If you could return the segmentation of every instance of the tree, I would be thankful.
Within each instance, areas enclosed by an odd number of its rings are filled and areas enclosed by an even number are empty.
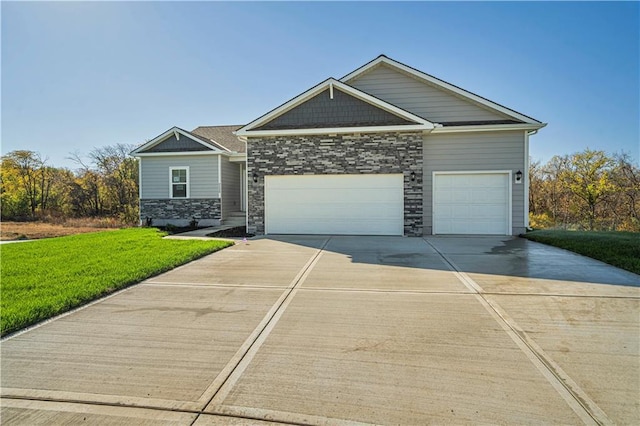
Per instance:
[[[42,212],[46,209],[49,198],[53,176],[52,168],[46,165],[46,160],[41,157],[39,153],[27,150],[18,150],[9,153],[2,158],[3,182],[14,182],[16,186],[13,196],[18,200],[22,198],[21,202],[26,202],[31,216],[35,217],[38,210]],[[7,187],[2,189],[6,191]]]
[[[24,150],[14,151],[2,157],[0,173],[0,200],[2,204],[2,219],[47,218],[61,216],[111,216],[127,223],[136,223],[138,219],[138,162],[127,154],[134,146],[118,144],[92,150],[86,161],[76,154],[71,158],[81,166],[75,173],[67,169],[50,167],[38,152]]]
[[[567,156],[559,156],[555,155],[542,169],[544,177],[545,185],[544,184],[547,208],[555,224],[561,223],[565,228],[569,218],[570,213],[567,187],[562,186],[561,178],[567,169],[569,160]]]
[[[81,166],[77,173],[77,179],[71,190],[72,197],[77,205],[76,211],[86,215],[94,216],[105,215],[115,215],[121,220],[128,223],[135,223],[138,218],[138,161],[128,155],[134,149],[134,145],[117,144],[92,150],[88,155],[88,161],[86,161],[77,153],[70,158]]]
[[[614,156],[614,166],[611,175],[611,181],[616,189],[615,194],[615,207],[613,211],[620,220],[620,226],[625,229],[632,230],[640,228],[640,170],[633,162],[629,154],[623,152]]]
[[[640,171],[638,166],[627,153],[608,155],[604,151],[587,150],[567,156],[555,156],[545,164],[541,166],[539,162],[532,162],[530,170],[530,221],[534,227],[553,227],[597,229],[640,231]]]
[[[138,161],[128,155],[135,148],[133,145],[117,144],[115,145],[95,149],[90,152],[89,156],[103,180],[105,191],[105,199],[111,212],[125,216],[131,216],[131,206],[137,206],[138,200]],[[137,219],[137,213],[136,211],[133,220]]]
[[[569,158],[568,167],[561,175],[561,180],[568,188],[574,196],[581,200],[586,208],[588,225],[589,230],[595,230],[596,212],[596,207],[615,191],[615,187],[611,181],[610,176],[613,165],[613,160],[603,151],[595,151],[587,148],[584,152],[574,154]]]

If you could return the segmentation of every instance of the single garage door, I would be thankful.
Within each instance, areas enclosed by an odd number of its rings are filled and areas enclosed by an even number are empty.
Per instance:
[[[403,235],[404,211],[403,174],[364,174],[362,175],[311,175],[265,176],[265,216],[266,234],[333,234],[356,235]]]
[[[499,173],[456,173],[434,172],[433,203],[433,234],[487,234],[510,235],[510,176],[509,172]]]

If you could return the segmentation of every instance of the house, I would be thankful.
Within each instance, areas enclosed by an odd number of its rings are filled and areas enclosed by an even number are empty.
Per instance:
[[[245,188],[246,182],[246,144],[238,139],[233,133],[242,126],[203,126],[189,131],[176,127],[170,129],[134,150],[131,154],[139,159],[140,207],[140,219],[142,224],[150,222],[158,226],[170,224],[177,226],[186,226],[193,220],[197,221],[199,226],[215,226],[224,223],[245,224],[246,208]]]
[[[490,234],[509,235],[522,233],[528,227],[528,137],[546,124],[382,55],[338,80],[329,78],[239,129],[235,134],[247,141],[248,207],[247,223],[250,231],[260,234],[361,234],[418,236],[426,234]]]
[[[546,124],[382,55],[340,79],[329,78],[253,121],[235,130],[234,134],[246,144],[246,151],[198,131],[186,132],[174,128],[135,151],[141,158],[141,218],[154,212],[163,213],[181,203],[182,215],[204,215],[209,206],[214,213],[206,213],[212,219],[225,220],[225,204],[233,200],[246,214],[247,231],[259,234],[329,234],[417,236],[435,234],[481,234],[516,235],[528,228],[528,138]],[[246,179],[225,184],[229,165],[237,166]],[[196,160],[204,153],[219,160],[204,163],[196,176]],[[174,189],[181,183],[186,183],[186,189]],[[176,131],[186,138],[178,142]]]

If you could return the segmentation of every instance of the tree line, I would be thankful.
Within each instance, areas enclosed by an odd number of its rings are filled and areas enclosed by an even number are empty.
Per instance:
[[[135,146],[124,144],[93,149],[84,160],[79,154],[73,154],[71,158],[78,165],[78,169],[74,171],[64,168],[53,167],[37,152],[26,150],[15,150],[1,157],[0,184],[1,220],[49,220],[53,218],[112,217],[125,224],[135,224],[138,220],[138,164],[136,159],[128,156]]]
[[[640,170],[629,155],[624,153],[610,155],[603,151],[587,149],[581,152],[562,156],[554,156],[545,165],[538,162],[531,162],[529,176],[530,181],[529,200],[530,226],[537,228],[560,228],[567,229],[640,231]]]
[[[138,162],[128,154],[134,149],[134,145],[118,144],[92,150],[86,160],[75,154],[71,157],[79,167],[76,171],[53,167],[37,152],[25,150],[12,151],[1,158],[0,181],[1,220],[22,220],[87,217],[111,217],[127,224],[136,224],[138,220]],[[535,228],[548,228],[640,231],[640,170],[629,155],[624,153],[610,155],[602,151],[587,149],[581,152],[552,158],[544,165],[539,161],[531,162],[529,175],[530,185],[529,195],[530,225]]]

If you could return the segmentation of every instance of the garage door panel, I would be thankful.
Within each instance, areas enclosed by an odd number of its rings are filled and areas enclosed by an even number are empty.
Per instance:
[[[377,221],[373,219],[353,221],[341,221],[337,222],[329,219],[315,219],[307,220],[299,218],[287,218],[287,227],[285,230],[272,233],[292,234],[290,233],[301,234],[328,235],[371,235],[375,233],[372,229],[384,229],[386,224],[384,220]],[[375,235],[398,235],[396,234],[378,234]]]
[[[271,216],[275,215],[281,220],[290,220],[298,217],[302,220],[318,220],[335,221],[337,217],[344,220],[372,220],[383,221],[398,212],[398,204],[350,203],[333,207],[335,206],[331,204],[318,205],[304,217],[299,216],[297,212],[306,210],[308,204],[293,203],[289,204],[282,204],[270,209]],[[360,209],[370,209],[369,214],[363,219]]]
[[[345,220],[347,219],[351,220],[362,218],[357,212],[346,210],[331,210],[331,206],[322,206],[302,217],[297,214],[291,214],[287,208],[276,211],[272,210],[271,213],[272,216],[271,221],[275,221],[276,219],[283,220],[299,217],[304,220],[323,220],[334,221],[337,219]],[[378,209],[373,206],[369,208],[379,210],[375,213],[383,215],[380,217],[374,217],[378,215],[370,215],[365,219],[384,219],[387,212],[393,213],[393,209]],[[289,207],[298,211],[302,210],[307,206],[299,206],[291,205]],[[366,208],[362,205],[359,205],[358,208]],[[277,218],[272,217],[277,214]],[[341,216],[338,219],[337,216]]]
[[[402,235],[404,222],[404,178],[402,174],[373,174],[369,175],[315,175],[267,176],[265,191],[265,211],[266,233],[275,233],[379,235]]]
[[[510,233],[510,226],[508,222],[510,205],[509,198],[509,173],[498,172],[494,173],[458,173],[434,174],[433,210],[433,234],[499,234],[504,235]]]

